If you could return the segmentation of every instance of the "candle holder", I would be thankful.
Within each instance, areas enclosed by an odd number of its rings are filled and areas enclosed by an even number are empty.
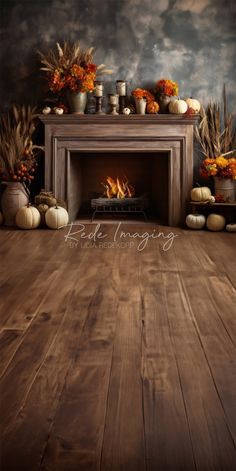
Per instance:
[[[119,96],[119,113],[122,114],[125,107],[126,99],[126,82],[123,80],[117,80],[116,83],[116,89],[117,93]]]
[[[96,114],[104,114],[102,110],[103,92],[103,82],[101,81],[95,81],[95,90],[96,106]]]
[[[118,95],[114,94],[109,94],[109,103],[111,107],[111,111],[110,114],[114,115],[118,115],[119,113],[117,112],[118,100]]]
[[[104,114],[102,110],[102,105],[103,97],[101,96],[95,96],[96,100],[96,109],[95,113],[98,114]]]

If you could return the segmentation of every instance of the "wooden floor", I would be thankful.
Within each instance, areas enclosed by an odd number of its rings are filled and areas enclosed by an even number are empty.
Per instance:
[[[108,236],[98,243],[85,247],[85,240],[72,243],[64,240],[65,231],[21,231],[4,229],[0,231],[0,276],[1,344],[0,358],[1,374],[1,471],[166,471],[192,470],[233,471],[236,467],[236,235],[227,233],[196,232],[173,229],[178,236],[168,251],[163,250],[164,239],[150,240],[143,251],[136,250],[140,240],[127,238],[115,248],[104,244],[109,240],[113,244],[114,225],[105,225],[102,229]],[[122,228],[133,233],[152,232],[152,226],[130,225]],[[158,227],[168,235],[171,229]]]

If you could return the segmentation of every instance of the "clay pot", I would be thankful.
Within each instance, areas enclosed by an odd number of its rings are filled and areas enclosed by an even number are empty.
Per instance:
[[[4,224],[8,226],[15,226],[15,219],[17,211],[22,207],[27,205],[29,202],[29,198],[28,194],[24,185],[18,182],[8,182],[2,196],[1,205],[2,203],[2,210],[4,217]]]

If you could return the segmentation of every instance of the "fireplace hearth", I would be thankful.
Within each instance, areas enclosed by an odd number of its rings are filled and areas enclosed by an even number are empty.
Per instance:
[[[98,213],[99,207],[91,207],[91,200],[95,199],[94,194],[101,195],[101,183],[106,180],[107,175],[116,175],[125,174],[136,190],[135,198],[147,194],[153,216],[163,223],[172,226],[180,226],[183,222],[185,217],[186,205],[192,185],[193,173],[193,127],[197,119],[197,116],[165,115],[100,116],[94,115],[85,115],[81,116],[67,115],[60,116],[51,115],[40,117],[45,125],[45,188],[54,192],[56,196],[67,201],[70,220],[72,221],[79,217],[84,209],[90,210],[91,218],[93,209]],[[100,206],[109,209],[112,213],[115,203],[108,202]],[[116,212],[125,212],[126,202],[119,203]],[[130,205],[134,211],[138,208],[144,212],[141,202],[139,206]]]

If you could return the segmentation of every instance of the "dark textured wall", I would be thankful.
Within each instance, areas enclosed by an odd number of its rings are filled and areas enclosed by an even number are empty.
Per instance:
[[[43,82],[40,76],[36,49],[46,50],[57,41],[80,39],[85,46],[94,45],[96,49],[95,61],[104,62],[114,70],[113,80],[123,78],[128,80],[131,89],[137,86],[150,84],[152,87],[156,80],[162,77],[169,77],[179,82],[181,96],[189,95],[197,97],[205,103],[212,99],[221,99],[223,82],[227,83],[227,90],[231,109],[235,108],[236,101],[235,78],[235,0],[78,0],[1,0],[0,51],[0,60],[1,74],[0,83],[1,95],[0,108],[6,108],[13,102],[40,102],[44,95]],[[107,84],[107,91],[112,88],[112,84]]]

